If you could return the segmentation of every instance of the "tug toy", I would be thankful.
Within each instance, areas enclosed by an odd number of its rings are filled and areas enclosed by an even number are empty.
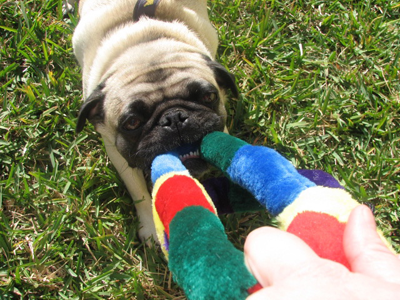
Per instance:
[[[241,140],[221,132],[215,132],[206,136],[201,143],[200,151],[202,158],[222,170],[228,179],[220,180],[215,183],[207,182],[203,185],[191,176],[180,160],[177,154],[171,153],[158,156],[152,163],[153,199],[153,214],[159,240],[167,259],[175,280],[183,289],[189,299],[244,299],[261,287],[247,269],[244,263],[244,255],[229,242],[216,211],[241,211],[265,208],[278,220],[280,228],[299,236],[320,256],[340,263],[349,268],[342,246],[343,234],[350,213],[358,204],[339,184],[333,177],[322,171],[297,171],[289,161],[270,148],[250,145]]]

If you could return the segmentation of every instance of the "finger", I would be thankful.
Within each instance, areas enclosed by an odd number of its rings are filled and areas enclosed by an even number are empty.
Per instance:
[[[304,286],[287,284],[275,286],[267,287],[260,290],[246,298],[246,300],[281,300],[285,299],[308,300],[335,300],[350,299],[343,296],[336,286],[336,290],[329,287],[323,286],[322,288],[318,286],[307,285],[307,282],[303,282]]]
[[[368,207],[361,205],[353,210],[349,218],[344,235],[344,250],[350,264],[352,271],[387,281],[400,284],[400,261],[397,256],[392,253],[384,243],[376,230],[375,220],[371,211]]]
[[[246,300],[281,300],[285,299],[308,300],[342,300],[344,299],[349,300],[358,299],[369,300],[372,298],[361,298],[349,297],[349,295],[344,295],[340,289],[340,287],[328,286],[325,285],[321,287],[320,286],[304,285],[306,286],[292,285],[287,284],[287,285],[267,287],[260,290],[246,298]],[[307,284],[307,281],[302,283]],[[313,282],[314,284],[317,282]]]
[[[300,300],[301,294],[305,294],[301,289],[297,288],[293,289],[289,288],[285,288],[278,286],[280,287],[268,287],[261,290],[253,294],[246,298],[246,300],[267,300],[265,299],[271,300],[294,299]],[[307,300],[319,300],[322,298],[309,298]],[[324,298],[324,300],[329,300],[331,299]],[[308,292],[308,297],[310,293]]]
[[[269,286],[292,275],[295,271],[297,272],[303,268],[310,268],[314,265],[318,265],[319,257],[313,252],[311,248],[307,245],[298,237],[275,228],[267,227],[261,227],[250,233],[246,240],[244,248],[246,263],[252,273],[257,279],[262,286]]]
[[[319,276],[319,278],[311,277],[307,274],[295,281],[291,280],[269,287],[264,288],[246,298],[246,300],[280,300],[285,299],[308,300],[351,300],[361,299],[366,300],[374,300],[378,299],[391,300],[399,300],[400,287],[395,284],[382,281],[359,274],[349,273],[349,276],[339,277],[336,276],[332,277],[332,274],[326,273],[325,276]]]

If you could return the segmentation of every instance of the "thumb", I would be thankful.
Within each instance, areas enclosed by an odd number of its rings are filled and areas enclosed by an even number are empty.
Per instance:
[[[251,232],[247,238],[244,246],[244,250],[246,263],[250,271],[256,278],[263,287],[270,286],[291,276],[300,269],[305,268],[309,268],[315,265],[318,270],[319,258],[309,246],[304,243],[301,239],[294,235],[271,227],[261,227]]]
[[[350,215],[344,234],[343,242],[344,250],[351,267],[352,272],[359,273],[390,282],[400,284],[400,259],[388,249],[377,232],[374,217],[370,209],[364,205],[360,205],[353,210]]]

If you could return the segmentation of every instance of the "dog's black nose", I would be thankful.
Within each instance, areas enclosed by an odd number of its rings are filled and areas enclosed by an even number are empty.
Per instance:
[[[184,123],[189,117],[188,113],[182,110],[175,110],[171,111],[168,111],[162,115],[162,116],[159,121],[159,125],[165,127],[174,127]]]

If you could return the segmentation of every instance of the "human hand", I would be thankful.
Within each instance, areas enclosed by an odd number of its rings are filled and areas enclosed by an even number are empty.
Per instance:
[[[270,300],[287,299],[310,300],[353,300],[357,299],[370,300],[400,300],[400,259],[387,248],[377,233],[374,217],[368,207],[361,205],[353,210],[346,226],[343,240],[344,252],[350,264],[351,271],[339,263],[324,259],[316,255],[310,247],[295,235],[274,228],[266,227],[260,228],[250,233],[246,241],[244,250],[246,263],[252,273],[264,288],[249,296],[246,300],[253,300],[266,299]]]

